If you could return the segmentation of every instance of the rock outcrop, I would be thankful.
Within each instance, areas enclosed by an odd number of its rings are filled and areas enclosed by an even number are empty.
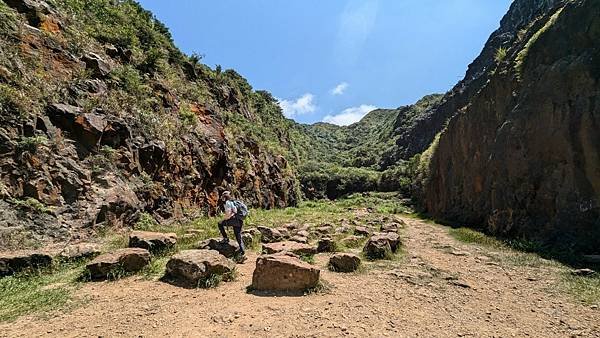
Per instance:
[[[460,108],[465,107],[450,122],[435,147],[429,167],[430,174],[422,197],[428,212],[439,218],[474,225],[484,225],[490,233],[506,236],[525,236],[538,240],[551,242],[591,253],[600,250],[600,108],[597,98],[600,93],[600,49],[598,43],[600,36],[600,4],[596,1],[564,1],[520,0],[514,2],[499,31],[493,34],[482,54],[470,68],[467,75],[482,85],[464,83],[465,91],[475,93]]]
[[[185,212],[192,209],[211,216],[217,212],[220,192],[230,189],[252,207],[273,208],[297,204],[298,194],[297,184],[286,151],[273,151],[264,140],[276,140],[285,146],[290,143],[288,132],[291,124],[281,113],[276,101],[268,92],[254,92],[245,79],[232,70],[216,71],[181,53],[174,45],[167,28],[136,3],[101,1],[89,8],[66,1],[12,0],[0,2],[0,117],[0,233],[28,235],[31,240],[62,242],[70,238],[79,241],[94,234],[97,228],[109,226],[133,226],[144,212],[161,222],[193,215]],[[10,246],[0,236],[0,246]],[[253,133],[242,126],[253,125]],[[107,32],[121,32],[118,38]]]

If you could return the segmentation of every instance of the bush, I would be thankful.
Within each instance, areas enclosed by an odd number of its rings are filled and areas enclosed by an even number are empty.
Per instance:
[[[300,182],[304,193],[307,198],[314,199],[324,198],[335,199],[351,193],[358,192],[376,191],[381,173],[372,170],[361,168],[352,168],[354,167],[345,168],[335,165],[325,165],[314,162],[311,162],[303,167],[300,171]]]

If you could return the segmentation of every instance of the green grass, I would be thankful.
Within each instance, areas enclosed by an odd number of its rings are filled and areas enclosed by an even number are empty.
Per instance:
[[[0,322],[12,321],[24,315],[35,314],[41,314],[53,311],[64,310],[82,301],[74,296],[74,291],[80,287],[79,278],[83,270],[83,264],[67,264],[55,267],[53,270],[47,270],[37,271],[33,273],[11,276],[0,279]]]
[[[494,249],[496,252],[490,252],[490,256],[497,261],[502,263],[506,263],[514,266],[536,268],[549,267],[554,268],[560,271],[559,287],[576,299],[586,304],[591,304],[600,305],[600,274],[596,273],[591,276],[575,276],[571,274],[572,268],[554,259],[547,259],[543,257],[564,257],[565,253],[552,251],[552,249],[544,246],[534,241],[518,239],[504,240],[497,239],[472,229],[464,228],[450,228],[449,232],[451,236],[460,241],[466,243]],[[567,261],[572,261],[573,257],[567,257]]]

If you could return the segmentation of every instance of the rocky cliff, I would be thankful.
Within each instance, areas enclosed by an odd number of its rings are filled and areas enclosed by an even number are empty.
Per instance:
[[[202,64],[198,56],[186,56],[175,47],[167,29],[134,1],[38,0],[0,0],[0,209],[0,246],[19,245],[49,239],[60,241],[80,237],[109,225],[133,225],[142,213],[148,213],[160,221],[180,217],[194,212],[215,213],[220,193],[226,189],[233,190],[252,206],[268,208],[294,205],[299,197],[295,176],[287,158],[295,158],[290,151],[288,131],[292,124],[283,117],[275,100],[267,92],[255,92],[243,78],[233,71],[213,70]]]
[[[492,233],[510,236],[521,236],[568,245],[573,249],[597,253],[600,247],[600,109],[598,98],[600,92],[600,2],[592,0],[566,1],[516,0],[503,20],[500,29],[492,35],[480,57],[470,66],[467,76],[447,97],[454,115],[440,137],[429,164],[429,177],[425,184],[423,200],[428,211],[436,217],[478,226],[483,224]]]

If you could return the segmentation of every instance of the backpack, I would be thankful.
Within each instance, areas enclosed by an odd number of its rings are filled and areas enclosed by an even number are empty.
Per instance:
[[[249,211],[247,206],[242,202],[238,200],[234,200],[233,203],[237,210],[236,216],[241,219],[243,220],[244,219],[249,215]]]

